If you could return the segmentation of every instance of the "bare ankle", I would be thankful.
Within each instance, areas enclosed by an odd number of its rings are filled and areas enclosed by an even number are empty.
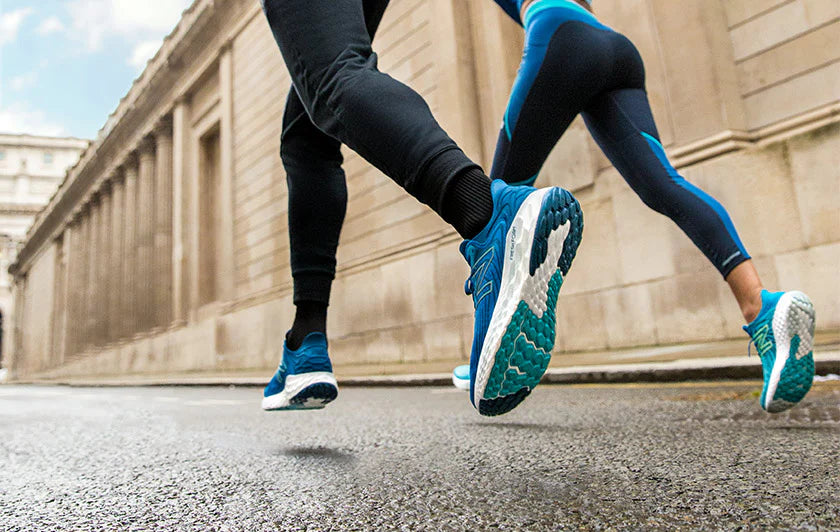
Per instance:
[[[743,315],[747,323],[751,323],[760,312],[762,303],[761,296],[763,286],[751,259],[738,264],[725,278],[729,285]]]
[[[741,310],[747,324],[752,323],[761,311],[762,306],[761,289],[759,289],[747,300],[741,305]]]

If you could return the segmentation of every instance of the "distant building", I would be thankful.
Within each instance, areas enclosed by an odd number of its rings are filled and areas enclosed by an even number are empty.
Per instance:
[[[88,146],[88,141],[75,138],[48,137],[27,135],[0,134],[0,320],[5,321],[12,309],[11,290],[12,283],[7,267],[16,260],[17,247],[23,240],[35,216],[49,201],[62,181],[68,169],[76,164],[82,151]],[[0,344],[0,362],[2,357],[5,339]]]

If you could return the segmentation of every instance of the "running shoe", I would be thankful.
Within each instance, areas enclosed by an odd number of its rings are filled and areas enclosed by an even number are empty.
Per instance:
[[[284,340],[282,361],[278,369],[264,390],[262,405],[263,410],[289,410],[320,409],[337,397],[338,389],[328,354],[326,336],[318,331],[307,335],[298,349],[289,350]]]
[[[771,413],[778,413],[790,408],[803,399],[811,387],[815,372],[815,367],[812,350],[815,324],[815,311],[809,298],[804,293],[797,291],[772,293],[765,290],[761,292],[762,302],[762,309],[754,321],[742,328],[750,335],[762,362],[764,383],[760,401],[762,408]]]
[[[462,390],[466,391],[470,389],[470,365],[461,365],[456,367],[453,371],[452,380],[455,387]]]
[[[474,338],[470,361],[470,396],[472,404],[482,415],[491,416],[503,414],[515,408],[538,384],[548,365],[555,338],[555,310],[558,293],[581,240],[583,221],[580,206],[570,192],[556,187],[537,189],[530,187],[506,185],[503,181],[494,180],[491,187],[494,206],[491,221],[476,237],[461,244],[460,250],[472,269],[465,286],[466,293],[472,296],[475,309]]]

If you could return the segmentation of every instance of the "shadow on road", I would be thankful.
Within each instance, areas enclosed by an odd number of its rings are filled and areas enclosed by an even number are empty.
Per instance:
[[[294,446],[296,447],[282,448],[277,450],[274,454],[279,456],[283,456],[297,458],[303,458],[341,463],[347,463],[356,459],[355,455],[351,452],[320,446],[313,447],[307,446]]]
[[[833,424],[813,424],[809,425],[781,425],[762,427],[762,430],[771,431],[792,431],[815,432],[840,432],[840,427]]]
[[[568,427],[556,424],[531,423],[515,422],[473,422],[465,424],[465,426],[475,428],[492,428],[501,429],[524,430],[539,432],[554,432],[562,430],[568,430]]]

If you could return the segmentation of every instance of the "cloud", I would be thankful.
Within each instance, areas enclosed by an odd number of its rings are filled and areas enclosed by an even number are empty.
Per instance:
[[[18,75],[11,78],[10,83],[10,88],[14,91],[22,91],[30,87],[35,85],[37,78],[37,72],[29,72],[29,73]]]
[[[190,0],[71,0],[67,5],[72,24],[73,34],[77,36],[91,52],[100,50],[107,38],[117,36],[132,41],[139,39],[161,38],[175,26],[183,10],[190,4]]]
[[[57,136],[66,135],[64,127],[49,120],[43,112],[39,110],[32,109],[25,103],[20,102],[4,107],[0,107],[0,132],[15,134],[25,133],[34,135]]]
[[[131,56],[127,63],[141,71],[146,65],[147,61],[153,57],[160,47],[162,43],[160,40],[151,40],[138,43],[134,47]]]
[[[0,14],[0,46],[16,40],[17,34],[24,19],[32,13],[32,8],[21,8],[19,9]]]
[[[48,35],[53,33],[60,32],[66,28],[63,23],[57,16],[51,16],[40,23],[36,31],[41,35]]]

